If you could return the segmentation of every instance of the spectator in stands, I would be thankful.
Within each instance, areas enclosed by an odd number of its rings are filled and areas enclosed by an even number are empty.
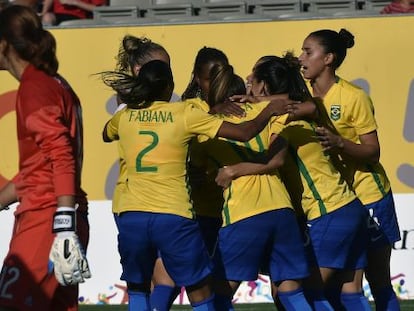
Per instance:
[[[393,0],[393,1],[383,8],[380,13],[383,14],[393,14],[410,13],[414,13],[414,0]]]
[[[9,3],[9,4],[27,6],[33,8],[35,11],[40,13],[40,12],[43,2],[42,0],[8,0],[10,1],[5,1]]]
[[[43,25],[59,25],[61,22],[69,20],[84,19],[93,18],[93,9],[97,6],[101,6],[109,4],[107,0],[44,0],[43,7],[41,12],[42,20]]]
[[[0,11],[4,9],[9,3],[9,1],[5,0],[0,0]]]
[[[27,6],[33,8],[36,12],[40,12],[40,8],[42,4],[42,0],[0,0],[0,11],[4,9],[9,5],[18,5]]]

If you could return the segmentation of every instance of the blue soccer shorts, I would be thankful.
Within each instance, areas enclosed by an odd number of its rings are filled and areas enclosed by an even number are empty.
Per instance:
[[[366,255],[368,243],[368,232],[366,223],[367,219],[367,212],[360,201],[357,199],[334,211],[307,222],[307,233],[309,237],[309,243],[307,246],[307,252],[311,265],[327,268],[356,270],[365,268],[366,264]]]
[[[388,191],[390,192],[380,200],[370,204],[365,205],[365,207],[369,213],[368,223],[369,237],[369,249],[378,249],[387,245],[391,245],[401,239],[400,233],[392,191]]]
[[[159,213],[141,212],[136,212],[125,212],[116,217],[116,221],[119,233],[118,236],[118,247],[123,271],[121,279],[126,281],[140,284],[141,283],[148,282],[151,278],[155,260],[159,254],[162,258],[167,272],[178,286],[187,286],[196,284],[211,274],[211,261],[208,255],[207,249],[202,238],[197,221],[176,215]]]
[[[289,208],[283,208],[252,216],[229,225],[220,229],[218,242],[214,257],[214,275],[219,279],[241,281],[256,280],[260,269],[264,266],[266,271],[269,271],[272,281],[277,282],[285,280],[298,280],[307,277],[309,273],[302,236],[297,221],[294,211]]]

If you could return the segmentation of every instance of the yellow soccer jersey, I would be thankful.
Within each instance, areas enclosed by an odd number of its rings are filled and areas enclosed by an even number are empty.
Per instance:
[[[191,197],[193,204],[194,211],[198,215],[210,217],[221,217],[223,202],[223,191],[221,187],[216,184],[215,179],[219,166],[217,162],[212,158],[208,156],[206,149],[206,143],[200,143],[197,139],[193,139],[190,148],[190,161],[197,169],[205,170],[204,180],[195,183],[191,189]],[[200,99],[195,98],[191,101],[195,106],[207,112],[208,112],[210,108],[208,104]]]
[[[112,211],[116,214],[119,209],[119,202],[121,194],[123,193],[126,187],[127,176],[126,165],[123,155],[123,151],[120,147],[119,141],[117,145],[119,156],[119,174],[116,185],[115,186],[112,199]],[[122,110],[126,108],[126,104],[122,103],[121,103],[116,110],[115,113]]]
[[[359,136],[377,130],[377,126],[374,115],[374,108],[371,100],[367,94],[360,88],[338,77],[338,81],[330,89],[323,99],[323,103],[329,116],[331,121],[340,135],[356,143],[360,143]],[[379,163],[375,165],[358,165],[355,163],[350,163],[350,168],[355,169],[354,179],[352,183],[354,190],[359,198],[365,205],[380,200],[390,189],[390,184],[382,165]]]
[[[190,162],[192,167],[200,174],[193,177],[194,182],[191,182],[192,176],[189,176],[192,187],[191,188],[191,197],[193,204],[194,210],[197,215],[211,217],[221,217],[223,202],[223,189],[214,181],[219,167],[215,160],[208,156],[206,149],[206,143],[200,143],[197,139],[193,139],[190,148]]]
[[[118,138],[126,164],[128,178],[125,191],[119,198],[118,213],[128,211],[141,211],[174,214],[193,219],[193,210],[189,195],[189,187],[186,176],[189,143],[193,136],[201,134],[214,138],[223,121],[195,107],[190,101],[171,104],[166,102],[154,102],[150,107],[143,109],[128,109],[118,112],[109,122],[106,127],[106,134],[112,139]]]
[[[346,182],[341,175],[333,165],[328,154],[324,153],[322,147],[316,137],[314,130],[315,126],[305,121],[295,121],[289,123],[280,134],[289,141],[289,156],[283,168],[283,179],[288,189],[294,203],[294,207],[300,214],[304,214],[308,220],[316,218],[331,212],[347,204],[357,198],[351,190]]]
[[[120,198],[122,194],[125,190],[126,189],[127,175],[126,163],[124,158],[123,155],[123,151],[119,143],[118,142],[119,164],[119,174],[116,185],[115,186],[112,199],[112,209],[113,213],[119,213],[120,208],[119,206]]]
[[[292,208],[288,193],[280,178],[279,171],[267,174],[244,176],[233,180],[229,188],[224,191],[223,222],[223,227],[249,217],[268,211],[287,207]],[[287,115],[273,118],[261,133],[251,140],[245,143],[216,138],[205,142],[209,154],[220,167],[235,164],[241,162],[249,162],[267,151],[270,144],[271,135],[281,131],[286,121]],[[239,123],[253,119],[265,108],[268,102],[253,104],[247,104],[243,106],[247,115],[245,118],[227,117],[222,116],[225,120],[234,123]]]

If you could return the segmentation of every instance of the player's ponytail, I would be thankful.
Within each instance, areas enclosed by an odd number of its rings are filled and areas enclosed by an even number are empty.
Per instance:
[[[58,61],[56,57],[56,43],[54,38],[51,33],[43,28],[41,21],[39,17],[34,10],[26,6],[16,5],[11,5],[0,12],[0,40],[4,40],[7,42],[6,51],[12,46],[19,57],[35,66],[38,69],[43,71],[51,76],[56,75],[58,68]]]
[[[148,38],[144,37],[139,38],[131,35],[125,35],[122,41],[118,52],[117,59],[117,63],[115,71],[127,73],[134,75],[136,74],[134,68],[136,65],[141,66],[147,62],[153,59],[153,53],[161,52],[168,55],[167,50],[159,44],[152,41]]]
[[[283,59],[285,60],[287,67],[287,74],[289,81],[289,98],[294,100],[303,101],[310,100],[312,97],[300,71],[301,67],[299,59],[290,51],[284,55]]]
[[[139,72],[138,76],[133,76],[122,72],[110,71],[101,73],[101,75],[103,82],[114,90],[119,96],[122,101],[127,104],[128,108],[135,109],[141,109],[149,106],[155,101],[167,101],[170,99],[174,86],[172,73],[169,65],[162,61],[158,60],[154,60],[144,64]]]
[[[201,93],[201,89],[197,82],[197,77],[199,77],[203,69],[203,66],[210,64],[216,64],[224,66],[229,64],[227,56],[220,50],[215,48],[207,47],[202,47],[198,52],[194,64],[194,66],[189,84],[182,95],[183,100],[191,98],[203,97]],[[202,99],[207,100],[207,97]]]
[[[43,71],[52,76],[56,74],[58,70],[58,61],[56,55],[56,42],[54,38],[49,31],[44,30],[41,34],[41,38],[37,46],[37,51],[34,56],[32,62],[35,67]]]

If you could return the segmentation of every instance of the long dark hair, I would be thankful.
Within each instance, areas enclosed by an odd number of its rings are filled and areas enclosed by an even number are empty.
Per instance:
[[[211,69],[210,74],[210,89],[208,95],[207,101],[210,107],[218,104],[226,102],[230,96],[244,94],[246,93],[246,89],[244,81],[241,77],[235,74],[232,66],[227,64],[228,65],[221,65],[217,64]]]
[[[254,67],[253,75],[259,82],[264,81],[266,85],[269,95],[271,95],[287,93],[291,99],[303,101],[311,99],[312,97],[300,72],[300,65],[297,57],[295,57],[290,51],[282,57],[275,56],[259,63]]]
[[[172,92],[174,88],[174,84],[172,72],[170,66],[164,62],[159,60],[154,60],[144,64],[141,68],[137,76],[130,75],[122,72],[110,71],[101,73],[103,82],[119,94],[121,100],[127,104],[128,108],[137,109],[145,108],[149,106],[155,101],[168,101],[171,97]]]
[[[182,95],[182,99],[185,100],[185,99],[198,97],[200,92],[200,88],[196,81],[196,77],[201,73],[203,66],[210,63],[224,65],[228,65],[229,63],[227,56],[222,51],[215,48],[209,47],[204,47],[199,50],[195,59],[194,66],[192,73],[191,79],[186,89]]]
[[[38,69],[43,71],[49,75],[56,75],[58,68],[58,61],[56,55],[56,42],[51,33],[43,28],[40,18],[32,8],[26,6],[16,5],[11,5],[0,11],[0,40],[4,40],[7,42],[6,53],[9,46],[13,47],[20,58],[32,64]]]

